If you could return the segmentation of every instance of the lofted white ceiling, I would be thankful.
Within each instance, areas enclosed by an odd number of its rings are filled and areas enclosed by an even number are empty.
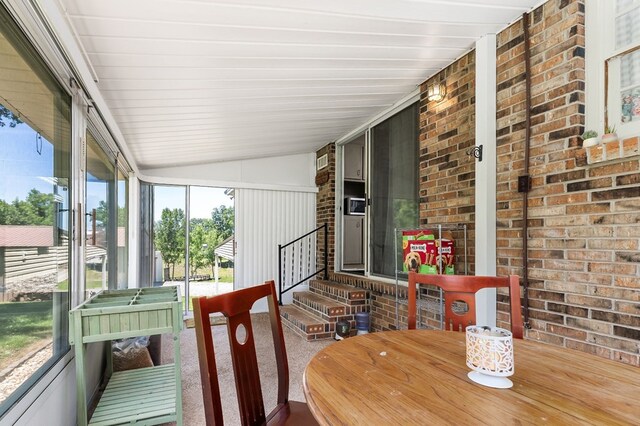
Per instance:
[[[276,0],[60,0],[95,72],[101,92],[117,122],[136,163],[140,169],[311,152],[352,130],[410,93],[422,82],[471,48],[476,40],[485,34],[499,31],[537,4],[538,0]]]

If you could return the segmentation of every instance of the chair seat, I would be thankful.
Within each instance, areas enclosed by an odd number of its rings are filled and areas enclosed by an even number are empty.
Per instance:
[[[295,401],[289,401],[287,405],[281,404],[270,414],[266,424],[269,426],[281,425],[302,426],[312,426],[318,424],[308,407],[307,403]]]

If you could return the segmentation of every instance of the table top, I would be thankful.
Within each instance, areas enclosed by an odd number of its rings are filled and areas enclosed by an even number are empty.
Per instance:
[[[489,423],[494,424],[538,423],[581,424],[640,424],[640,368],[623,364],[578,351],[555,347],[532,341],[515,339],[514,344],[515,372],[510,378],[514,385],[509,389],[493,389],[476,384],[466,376],[469,371],[465,361],[465,333],[421,330],[402,330],[367,334],[337,342],[318,352],[306,367],[303,380],[306,399],[310,409],[321,425],[424,424],[456,423],[461,424]]]

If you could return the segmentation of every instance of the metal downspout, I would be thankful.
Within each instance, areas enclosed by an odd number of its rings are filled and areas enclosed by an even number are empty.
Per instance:
[[[529,320],[528,271],[528,192],[531,187],[531,179],[529,175],[529,160],[531,129],[531,61],[530,50],[529,27],[529,15],[524,13],[523,18],[525,69],[525,118],[524,175],[519,178],[518,190],[523,193],[523,229],[522,233],[523,247],[522,255],[523,257],[523,272],[522,276],[523,294],[524,322],[525,330],[530,328]]]

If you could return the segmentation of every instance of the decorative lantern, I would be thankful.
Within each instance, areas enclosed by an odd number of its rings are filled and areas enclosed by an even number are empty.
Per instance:
[[[438,102],[444,100],[446,93],[446,85],[440,82],[436,82],[427,86],[427,101],[434,101]]]
[[[497,388],[510,388],[514,384],[506,377],[514,374],[513,338],[511,331],[500,328],[474,325],[466,327],[466,365],[474,371],[468,373],[468,377],[473,381],[482,385]]]

